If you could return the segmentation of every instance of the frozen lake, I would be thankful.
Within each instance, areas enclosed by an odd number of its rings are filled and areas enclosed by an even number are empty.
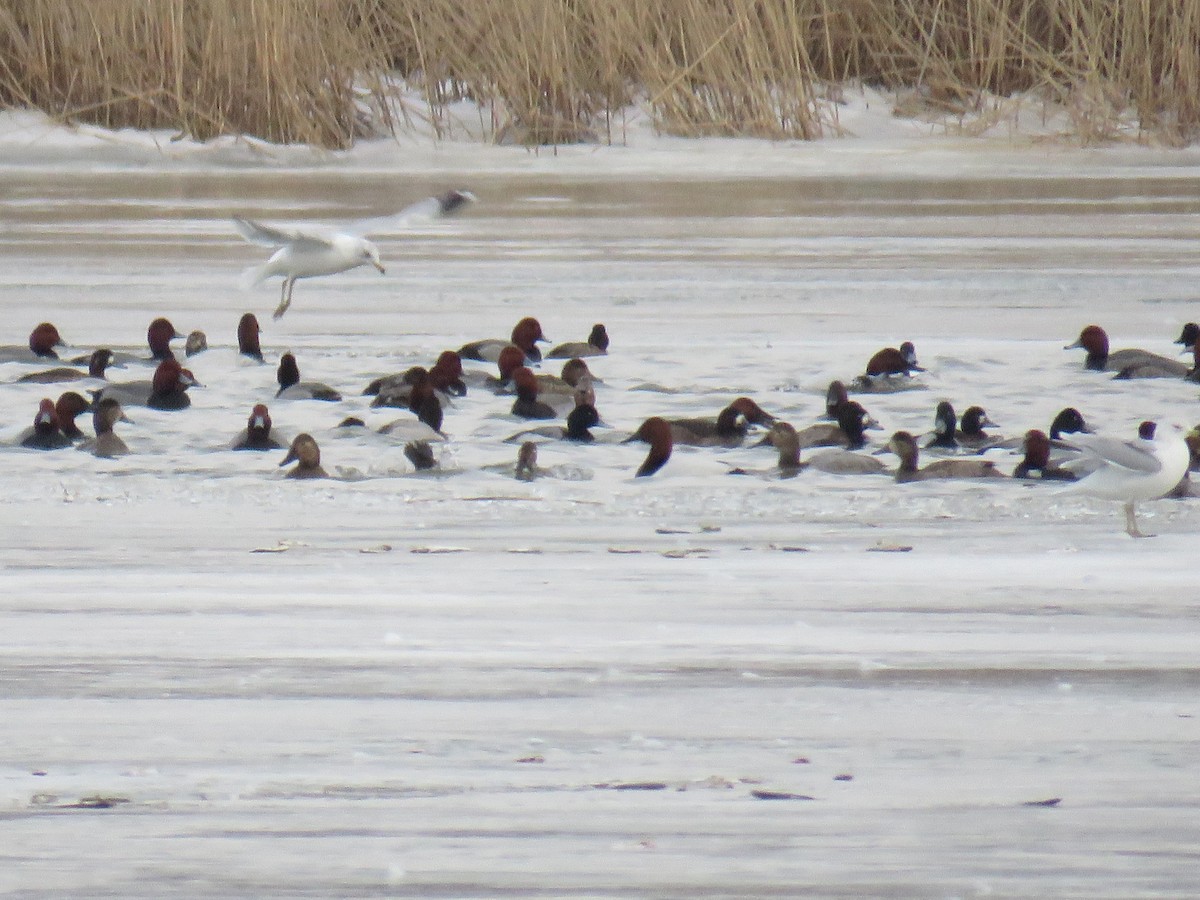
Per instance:
[[[129,410],[129,458],[105,462],[71,450],[42,454],[11,446],[52,387],[11,383],[34,364],[0,364],[0,821],[0,895],[124,897],[1177,897],[1200,893],[1200,631],[1195,570],[1200,503],[1161,500],[1141,510],[1154,541],[1128,539],[1117,505],[1015,483],[911,484],[806,472],[792,481],[728,477],[728,465],[770,466],[769,450],[679,450],[657,477],[633,480],[642,445],[542,446],[541,463],[563,476],[522,484],[479,467],[512,459],[510,402],[475,389],[446,414],[445,477],[414,476],[397,443],[334,428],[348,414],[378,425],[408,414],[367,410],[366,382],[537,315],[552,341],[583,340],[594,321],[608,325],[610,355],[591,361],[604,421],[627,432],[648,415],[711,415],[740,393],[800,427],[819,417],[829,380],[855,376],[877,348],[914,340],[929,389],[861,398],[885,430],[930,431],[936,401],[981,405],[1013,437],[1074,404],[1098,430],[1130,436],[1142,418],[1195,426],[1198,388],[1183,382],[1113,382],[1061,348],[1094,321],[1120,345],[1172,354],[1181,324],[1200,318],[1200,169],[1162,156],[1035,155],[1008,165],[883,158],[856,171],[760,170],[734,156],[700,172],[662,160],[606,167],[615,147],[593,161],[507,152],[507,165],[423,165],[165,163],[113,156],[25,157],[0,169],[0,344],[20,345],[37,322],[51,320],[75,347],[140,347],[150,318],[166,314],[180,331],[205,330],[211,349],[188,363],[203,384],[184,413]],[[336,221],[389,212],[438,189],[462,186],[482,201],[459,219],[380,244],[388,276],[365,270],[298,285],[290,313],[272,324],[277,282],[243,293],[237,276],[263,256],[236,236],[228,217]],[[284,433],[312,432],[338,482],[288,482],[276,466],[282,457],[222,450],[261,400]],[[342,389],[343,402],[274,401],[274,362],[294,349],[303,375]],[[233,329],[245,310],[260,316],[267,367],[237,360]],[[135,365],[112,379],[149,377]]]

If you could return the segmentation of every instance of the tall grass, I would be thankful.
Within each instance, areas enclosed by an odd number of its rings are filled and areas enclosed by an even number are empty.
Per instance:
[[[776,138],[814,138],[829,130],[824,96],[849,79],[907,92],[919,108],[967,114],[987,97],[1034,93],[1069,110],[1075,134],[1084,142],[1113,139],[1133,121],[1138,135],[1183,144],[1200,135],[1200,0],[91,0],[7,0],[0,8],[0,104],[36,107],[58,117],[118,127],[168,127],[201,139],[228,132],[342,148],[367,131],[395,127],[389,95],[395,74],[423,92],[429,120],[444,130],[451,102],[468,97],[489,113],[488,131],[495,139],[533,144],[618,139],[621,111],[639,101],[662,131],[685,135],[753,135]]]

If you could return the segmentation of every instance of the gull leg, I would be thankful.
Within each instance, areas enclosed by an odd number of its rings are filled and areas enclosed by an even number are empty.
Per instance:
[[[295,278],[285,278],[281,286],[281,298],[280,303],[273,314],[273,320],[278,320],[283,316],[290,306],[292,299],[292,292],[294,288]]]
[[[1135,503],[1129,500],[1124,506],[1126,521],[1126,532],[1132,537],[1136,538],[1153,537],[1140,531],[1137,524],[1136,518]]]

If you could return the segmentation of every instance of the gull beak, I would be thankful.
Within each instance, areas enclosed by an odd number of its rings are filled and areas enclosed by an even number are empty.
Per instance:
[[[372,261],[372,263],[377,270],[382,274],[386,274],[386,270],[384,266],[381,262],[377,261]]]

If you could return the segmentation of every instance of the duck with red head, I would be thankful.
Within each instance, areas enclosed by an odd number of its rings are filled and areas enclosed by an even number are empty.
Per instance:
[[[605,326],[598,322],[593,327],[585,342],[570,342],[559,345],[550,350],[545,356],[546,359],[568,359],[574,357],[588,357],[606,355],[609,344],[609,339]]]
[[[1189,370],[1184,363],[1141,349],[1126,349],[1110,352],[1109,338],[1104,329],[1096,325],[1089,325],[1082,330],[1077,340],[1063,349],[1081,348],[1086,350],[1085,368],[1089,370],[1115,372],[1120,379],[1165,377],[1174,378],[1185,378]]]
[[[528,317],[522,319],[514,326],[510,340],[494,339],[487,339],[466,344],[458,351],[460,358],[493,362],[498,361],[502,349],[511,344],[521,350],[523,355],[522,364],[541,362],[542,354],[535,344],[549,341],[543,334],[541,325],[536,318]]]
[[[236,450],[262,451],[283,449],[285,445],[275,438],[272,432],[272,422],[267,405],[259,403],[254,406],[247,423],[247,427],[234,439],[231,449]]]
[[[174,355],[169,343],[175,339],[184,338],[182,334],[178,332],[169,320],[162,316],[153,320],[148,327],[147,338],[152,360],[157,361],[173,358]]]
[[[55,347],[67,347],[66,343],[61,337],[57,329],[52,323],[44,322],[35,327],[30,335],[28,344],[30,351],[38,358],[57,359],[58,355],[55,351]]]
[[[187,393],[188,387],[201,386],[191,371],[182,367],[178,361],[172,358],[162,360],[155,372],[152,384],[152,390],[146,401],[146,406],[156,409],[173,411],[189,408],[191,401]]]
[[[237,335],[239,354],[260,363],[265,362],[260,343],[261,328],[257,319],[253,313],[248,312],[243,314],[239,320],[237,328]]]
[[[341,394],[324,383],[300,380],[300,373],[295,356],[290,351],[283,354],[277,369],[277,380],[279,387],[276,397],[280,399],[308,399],[332,402],[339,402],[342,398]]]
[[[673,444],[696,446],[710,446],[732,448],[740,446],[744,443],[751,425],[771,426],[776,422],[775,417],[762,410],[755,401],[747,397],[738,397],[722,410],[715,419],[703,417],[687,418],[667,420],[672,434]]]
[[[83,440],[86,436],[77,425],[75,420],[81,415],[91,409],[91,404],[79,393],[72,391],[62,393],[54,405],[58,416],[60,428],[65,435],[73,441]]]
[[[286,478],[297,479],[304,479],[327,478],[328,474],[321,466],[321,456],[319,446],[311,434],[301,433],[294,439],[285,458],[278,466],[282,467],[294,462],[298,463],[296,467],[291,470],[286,474]]]
[[[558,418],[559,414],[554,407],[538,399],[539,387],[537,380],[533,373],[529,368],[522,366],[513,373],[513,382],[516,389],[517,397],[511,409],[512,414],[525,419],[551,419]]]
[[[1012,472],[1012,477],[1025,480],[1056,481],[1075,481],[1077,476],[1072,472],[1053,463],[1050,455],[1051,441],[1044,431],[1037,429],[1028,430],[1023,440],[1024,457]]]
[[[61,430],[54,401],[45,397],[40,402],[32,427],[22,432],[18,439],[20,446],[30,449],[41,450],[53,450],[71,446],[72,442]]]
[[[94,351],[88,359],[88,370],[84,372],[77,368],[59,367],[28,374],[18,379],[18,383],[60,383],[77,381],[89,378],[100,381],[106,380],[106,369],[112,363],[113,357],[112,351],[106,348],[101,348]]]
[[[634,434],[623,442],[627,443],[637,441],[648,443],[651,446],[647,456],[635,473],[635,477],[646,477],[656,474],[669,460],[674,446],[672,424],[661,417],[652,417],[645,420]]]

